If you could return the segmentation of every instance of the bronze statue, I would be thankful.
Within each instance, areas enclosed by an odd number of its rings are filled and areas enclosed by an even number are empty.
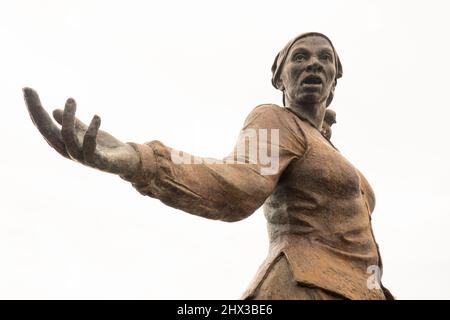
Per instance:
[[[289,42],[276,57],[272,67],[272,84],[283,93],[283,107],[272,104],[265,104],[255,107],[245,120],[241,136],[233,151],[221,161],[195,157],[173,149],[156,140],[142,144],[122,142],[100,128],[100,118],[95,115],[88,127],[75,117],[76,105],[73,99],[67,100],[64,110],[55,110],[53,116],[61,128],[54,123],[42,106],[36,92],[29,88],[24,88],[24,96],[32,120],[51,147],[65,157],[97,169],[118,175],[131,183],[142,194],[159,199],[165,204],[205,218],[233,222],[246,218],[263,205],[270,239],[270,251],[242,299],[393,299],[392,295],[380,283],[382,263],[371,225],[371,217],[375,204],[375,195],[366,179],[331,143],[331,126],[335,121],[336,114],[327,108],[332,101],[337,81],[342,75],[342,66],[333,44],[325,35],[313,32],[300,35]],[[242,147],[251,144],[254,138],[259,151],[270,149],[271,170],[267,170],[268,158]],[[367,270],[380,270],[374,285],[368,282],[372,274]]]

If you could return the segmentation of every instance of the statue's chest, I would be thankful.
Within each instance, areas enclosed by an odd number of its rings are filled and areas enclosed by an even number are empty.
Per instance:
[[[308,132],[308,149],[305,155],[298,161],[293,164],[289,171],[289,184],[294,184],[296,188],[324,195],[328,195],[340,198],[354,197],[360,194],[360,179],[356,169],[348,160],[317,132]]]

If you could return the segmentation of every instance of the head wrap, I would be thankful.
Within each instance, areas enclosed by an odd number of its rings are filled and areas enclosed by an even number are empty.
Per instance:
[[[334,54],[336,69],[335,84],[337,83],[337,79],[343,76],[343,71],[341,63],[337,53],[331,41],[328,37],[321,33],[315,32],[310,32],[301,34],[288,42],[282,50],[276,56],[271,69],[272,71],[272,83],[275,88],[283,91],[283,105],[285,102],[284,95],[284,91],[281,85],[279,80],[281,73],[283,67],[289,52],[291,48],[297,40],[310,36],[319,36],[327,40],[330,44],[333,50]],[[330,105],[334,95],[332,91],[327,99],[326,106]]]

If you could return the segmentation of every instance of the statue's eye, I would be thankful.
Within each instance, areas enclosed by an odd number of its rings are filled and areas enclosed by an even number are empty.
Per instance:
[[[332,59],[331,55],[328,53],[323,53],[320,55],[320,59],[322,60],[326,60],[331,61]]]
[[[302,62],[306,60],[306,55],[302,53],[299,53],[294,56],[294,61],[298,62]]]

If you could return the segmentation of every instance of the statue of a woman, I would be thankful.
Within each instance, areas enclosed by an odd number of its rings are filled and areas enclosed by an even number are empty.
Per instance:
[[[342,76],[342,67],[338,56],[330,40],[321,33],[305,33],[290,41],[276,57],[272,67],[272,84],[283,93],[283,107],[272,104],[263,104],[253,109],[245,121],[242,134],[232,153],[221,161],[192,157],[188,154],[178,152],[156,140],[142,144],[122,142],[100,129],[100,118],[95,115],[88,127],[75,117],[76,105],[73,99],[67,100],[64,110],[54,110],[53,117],[61,126],[60,130],[43,108],[36,92],[28,88],[24,89],[25,100],[32,120],[49,144],[64,157],[103,171],[115,174],[130,182],[141,194],[160,199],[164,204],[205,218],[233,222],[246,218],[263,205],[268,227],[270,242],[269,254],[244,295],[243,299],[392,299],[391,294],[380,283],[382,264],[371,226],[371,214],[374,210],[375,196],[367,180],[334,146],[329,139],[335,114],[326,109],[332,101],[337,80]],[[253,138],[259,150],[271,150],[270,159],[277,164],[267,171],[267,159],[242,147],[252,143]]]

